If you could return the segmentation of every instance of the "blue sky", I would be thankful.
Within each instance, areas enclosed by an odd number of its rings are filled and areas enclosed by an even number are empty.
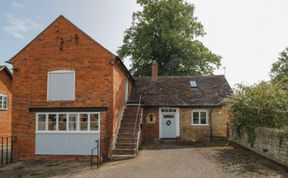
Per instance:
[[[288,25],[287,21],[288,13],[287,9],[288,5],[288,0],[279,0],[275,1],[269,0],[243,0],[239,1],[223,0],[212,1],[210,0],[187,0],[195,5],[196,9],[195,14],[202,23],[207,33],[206,37],[199,39],[210,49],[223,57],[222,62],[223,66],[215,72],[215,74],[224,74],[223,65],[226,67],[226,77],[232,86],[237,83],[243,82],[249,84],[253,84],[262,80],[268,80],[271,64],[277,60],[279,52],[288,46]],[[140,9],[135,0],[107,0],[103,1],[97,0],[51,0],[47,1],[33,0],[0,0],[0,65],[13,56],[36,36],[57,17],[62,14],[101,44],[115,54],[122,42],[124,30],[130,26],[133,12]],[[128,68],[129,61],[124,61]]]

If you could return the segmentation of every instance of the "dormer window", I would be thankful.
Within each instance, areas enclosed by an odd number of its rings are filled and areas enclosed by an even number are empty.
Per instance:
[[[198,85],[196,81],[194,80],[190,80],[189,82],[190,88],[198,88]]]
[[[60,70],[58,71],[54,71],[48,72],[48,76],[47,99],[49,101],[74,101],[75,99],[75,71],[64,70]]]

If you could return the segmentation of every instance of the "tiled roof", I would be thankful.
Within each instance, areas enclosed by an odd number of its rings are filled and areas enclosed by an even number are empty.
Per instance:
[[[233,93],[232,89],[223,75],[213,75],[211,76],[160,76],[156,79],[152,79],[151,77],[146,77],[134,78],[136,82],[134,87],[132,88],[132,92],[128,102],[134,103],[138,102],[140,96],[142,93],[142,101],[145,106],[195,106],[202,107],[217,106],[222,105],[224,101],[227,96]],[[198,88],[190,88],[189,81],[194,80],[198,83]]]

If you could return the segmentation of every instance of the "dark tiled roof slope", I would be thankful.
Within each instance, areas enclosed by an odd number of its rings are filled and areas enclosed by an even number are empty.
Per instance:
[[[139,97],[142,92],[143,105],[148,106],[196,106],[201,107],[218,106],[223,105],[225,98],[233,93],[232,89],[223,75],[213,75],[211,76],[160,76],[156,79],[152,79],[151,77],[145,77],[135,78],[135,87],[133,87],[131,95],[128,102],[134,103],[139,101]],[[198,83],[198,88],[194,89],[190,88],[189,81],[194,80]]]

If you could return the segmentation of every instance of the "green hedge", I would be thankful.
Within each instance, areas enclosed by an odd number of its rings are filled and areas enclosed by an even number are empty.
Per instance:
[[[233,96],[231,96],[228,100],[226,107],[232,118],[232,124],[237,127],[244,126],[253,130],[254,128],[259,127],[282,128],[288,127],[288,91],[283,89],[281,86],[271,84],[267,82],[262,82],[257,85],[253,86],[238,85],[238,88]]]

